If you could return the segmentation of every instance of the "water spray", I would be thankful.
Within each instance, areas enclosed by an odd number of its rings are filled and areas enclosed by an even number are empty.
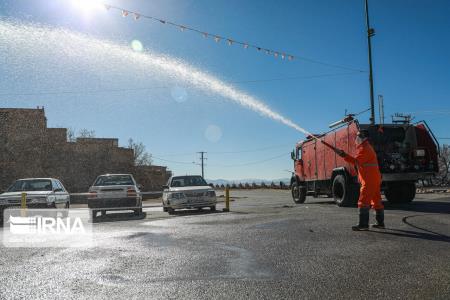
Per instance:
[[[44,55],[46,60],[62,61],[73,58],[79,66],[81,62],[90,67],[101,65],[98,72],[118,71],[115,69],[105,69],[105,65],[110,67],[111,60],[120,66],[137,66],[144,71],[148,68],[155,69],[171,76],[189,83],[203,91],[215,93],[240,105],[292,128],[314,139],[323,143],[334,150],[337,149],[321,140],[316,136],[287,118],[274,111],[260,100],[211,75],[177,59],[156,54],[147,49],[143,52],[134,52],[125,46],[102,40],[97,39],[78,33],[58,28],[52,28],[40,25],[30,24],[23,24],[0,21],[0,53],[5,52],[4,57],[23,54],[25,58],[35,60]],[[106,56],[110,57],[109,61],[104,61]],[[12,49],[14,53],[8,54]],[[2,48],[2,44],[7,46]]]
[[[169,56],[158,54],[148,49],[142,52],[136,52],[125,46],[110,41],[97,39],[83,34],[60,28],[53,28],[37,24],[6,21],[0,19],[0,56],[18,58],[18,68],[22,69],[28,65],[35,66],[37,61],[44,62],[38,73],[48,72],[49,66],[66,64],[66,69],[80,73],[91,71],[98,73],[98,76],[113,76],[127,72],[128,76],[135,76],[147,82],[152,75],[158,78],[164,75],[172,79],[181,80],[205,92],[217,94],[240,105],[256,112],[263,116],[281,123],[307,135],[313,135],[289,119],[271,109],[270,107],[257,98],[185,62]],[[66,75],[63,68],[58,68],[57,73]]]

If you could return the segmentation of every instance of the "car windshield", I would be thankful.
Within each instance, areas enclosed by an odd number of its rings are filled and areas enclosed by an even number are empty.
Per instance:
[[[196,186],[206,186],[207,184],[205,180],[200,176],[182,176],[180,177],[176,177],[172,178],[171,185],[171,187],[177,187]]]
[[[8,192],[29,191],[52,191],[52,185],[51,180],[43,179],[35,179],[31,180],[17,180],[13,185],[9,187]]]
[[[95,180],[94,186],[107,186],[126,185],[134,185],[134,183],[130,175],[105,175],[103,176],[99,176],[96,181]]]

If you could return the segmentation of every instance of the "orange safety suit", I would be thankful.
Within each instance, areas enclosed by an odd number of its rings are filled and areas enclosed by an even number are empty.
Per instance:
[[[356,149],[357,151],[355,158],[347,154],[344,158],[346,161],[356,166],[358,171],[358,179],[360,183],[360,193],[358,201],[358,208],[364,208],[383,209],[384,207],[381,200],[381,194],[380,189],[382,180],[377,158],[375,151],[367,140],[366,140],[359,144]]]

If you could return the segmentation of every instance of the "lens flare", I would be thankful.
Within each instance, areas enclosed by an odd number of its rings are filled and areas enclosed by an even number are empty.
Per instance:
[[[144,48],[143,47],[142,43],[138,40],[134,40],[131,42],[131,46],[134,51],[138,52],[142,52]]]
[[[221,128],[216,125],[210,125],[206,128],[205,132],[205,136],[207,140],[214,143],[218,142],[221,138],[222,136],[222,132]]]
[[[186,101],[188,96],[187,92],[184,88],[179,86],[176,86],[171,89],[171,95],[174,100],[179,103],[182,103]]]

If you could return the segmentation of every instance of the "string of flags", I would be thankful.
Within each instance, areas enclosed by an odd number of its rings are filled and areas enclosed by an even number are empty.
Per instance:
[[[252,48],[257,50],[258,52],[265,53],[272,56],[272,55],[276,58],[280,57],[284,60],[286,59],[290,61],[294,60],[294,55],[287,53],[283,51],[279,51],[262,47],[245,42],[239,41],[229,37],[225,37],[220,35],[211,33],[194,28],[184,25],[175,23],[170,21],[161,19],[151,16],[146,15],[119,7],[108,4],[103,4],[107,11],[112,9],[117,10],[121,12],[122,17],[126,17],[131,16],[137,21],[141,18],[149,19],[160,23],[166,25],[172,26],[178,28],[181,32],[188,31],[197,33],[201,35],[205,38],[212,38],[217,44],[221,41],[225,41],[229,46],[236,45],[240,45],[245,49]]]

